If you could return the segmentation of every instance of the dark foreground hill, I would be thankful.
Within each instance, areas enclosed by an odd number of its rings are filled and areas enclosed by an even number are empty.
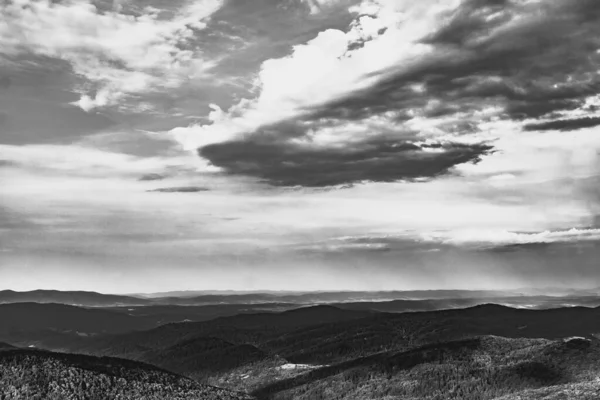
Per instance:
[[[142,363],[112,358],[105,358],[27,350],[13,350],[0,353],[0,397],[4,400],[63,400],[78,399],[101,400],[107,399],[182,400],[231,400],[252,399],[247,395],[197,383],[191,380]]]

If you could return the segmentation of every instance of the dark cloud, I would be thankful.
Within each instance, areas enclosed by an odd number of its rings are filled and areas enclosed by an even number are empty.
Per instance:
[[[342,148],[325,148],[282,141],[276,142],[245,140],[232,141],[209,145],[199,149],[199,155],[211,161],[213,165],[223,168],[230,173],[256,177],[278,186],[297,186],[318,187],[366,181],[374,181],[387,182],[420,178],[431,178],[448,172],[449,169],[458,164],[478,161],[482,155],[491,151],[491,147],[486,145],[467,145],[454,143],[419,145],[404,141],[382,140],[371,140]]]
[[[553,120],[553,121],[538,123],[534,123],[525,125],[524,129],[527,131],[533,131],[556,130],[566,131],[592,127],[600,125],[600,117],[583,117],[585,118]]]
[[[179,187],[171,187],[148,190],[148,192],[172,193],[194,193],[201,192],[210,191],[210,189],[205,187],[193,186],[181,186]]]
[[[339,0],[330,7],[324,7],[318,14],[311,14],[308,2],[300,0],[255,0],[251,2],[234,0],[228,0],[218,11],[213,14],[206,30],[196,38],[196,42],[209,56],[224,57],[219,64],[218,73],[226,77],[237,76],[243,77],[250,73],[255,73],[262,62],[268,59],[283,57],[289,55],[293,46],[303,44],[317,36],[321,32],[327,29],[336,29],[345,30],[353,20],[353,15],[347,11],[349,7],[360,2],[359,0]]]
[[[382,79],[375,85],[315,110],[318,115],[348,119],[357,119],[391,110],[422,109],[426,118],[478,110],[489,105],[504,107],[503,117],[513,119],[537,118],[553,112],[571,110],[583,106],[585,98],[600,92],[600,77],[597,71],[600,55],[597,50],[600,46],[600,3],[596,1],[580,1],[560,0],[538,4],[527,4],[506,0],[468,0],[447,18],[447,22],[438,31],[423,39],[423,43],[432,46],[432,53],[411,67],[401,65],[379,73]],[[426,111],[425,106],[432,100],[438,101],[442,106]],[[422,90],[416,93],[412,88],[416,84],[422,85]]]
[[[161,180],[166,178],[166,176],[156,173],[151,173],[143,175],[139,179],[139,181],[148,181]]]
[[[588,0],[579,1],[563,0],[535,3],[507,0],[465,0],[458,9],[446,16],[446,21],[437,31],[422,39],[422,43],[431,46],[431,52],[419,61],[408,65],[404,63],[377,73],[377,83],[329,103],[308,109],[301,119],[287,121],[247,133],[243,139],[210,145],[200,149],[198,154],[229,173],[256,177],[278,186],[296,185],[318,187],[365,181],[392,181],[434,177],[444,173],[457,164],[476,161],[492,150],[487,144],[472,145],[444,144],[437,151],[413,144],[419,132],[407,133],[406,122],[415,117],[431,119],[445,118],[436,126],[449,134],[457,135],[477,133],[480,122],[493,117],[516,120],[560,118],[561,112],[582,109],[588,97],[600,93],[600,75],[597,71],[600,59],[600,2]],[[309,131],[321,129],[328,123],[341,128],[346,121],[358,121],[384,113],[389,124],[386,133],[378,126],[358,143],[350,143],[333,148],[297,144],[301,142],[310,143]],[[590,118],[569,124],[571,129],[596,125],[595,119]],[[529,124],[526,130],[551,129],[549,124]],[[476,112],[492,108],[500,111],[495,115],[486,117]]]

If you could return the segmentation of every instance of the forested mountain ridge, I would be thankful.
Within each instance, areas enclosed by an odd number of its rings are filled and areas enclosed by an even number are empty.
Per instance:
[[[140,362],[164,373],[166,369],[179,378],[183,375],[201,383],[249,393],[260,399],[287,400],[388,400],[400,398],[414,400],[496,400],[522,400],[527,392],[536,398],[552,400],[550,388],[557,387],[557,393],[568,393],[567,399],[588,399],[577,394],[600,390],[600,383],[595,380],[600,374],[600,345],[596,337],[600,331],[600,309],[580,307],[544,310],[525,310],[490,304],[470,308],[398,314],[345,310],[330,306],[307,307],[278,313],[243,314],[200,322],[171,323],[147,330],[116,334],[102,334],[80,337],[72,343],[64,342],[63,351],[100,356],[100,360],[115,360],[116,365]],[[141,379],[137,385],[152,387],[156,382]],[[125,389],[116,387],[109,397]],[[160,392],[169,400],[170,392]]]
[[[597,399],[600,392],[600,345],[598,341],[580,338],[561,340],[531,339],[509,339],[491,336],[487,336],[422,346],[406,351],[387,351],[311,370],[291,378],[277,381],[254,390],[253,394],[259,399],[288,400],[360,400],[364,399],[467,400],[566,399],[570,400]],[[567,393],[568,397],[550,397],[562,392]],[[594,392],[597,397],[585,397]]]
[[[143,363],[113,358],[56,353],[34,350],[11,350],[0,353],[0,396],[1,400],[96,400],[115,399],[132,400],[136,399],[157,400],[251,400],[252,396],[202,384],[189,379]]]

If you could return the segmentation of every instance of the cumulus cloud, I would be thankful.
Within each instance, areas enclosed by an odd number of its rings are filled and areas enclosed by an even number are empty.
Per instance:
[[[213,15],[218,3],[199,2],[174,12],[128,11],[128,1],[102,8],[85,1],[5,1],[0,22],[0,50],[18,62],[23,54],[41,54],[36,62],[62,58],[55,68],[71,67],[81,78],[79,105],[86,109],[110,105],[146,107],[134,98],[149,91],[170,90],[211,68],[200,47],[222,47],[232,54],[218,72],[243,81],[246,98],[229,100],[218,87],[202,94],[212,102],[208,115],[181,115],[203,123],[170,132],[192,155],[164,153],[173,144],[159,133],[144,145],[138,136],[102,132],[70,145],[0,146],[1,205],[26,218],[19,234],[1,238],[25,258],[37,253],[42,260],[50,251],[97,257],[99,265],[124,265],[173,264],[180,280],[189,282],[190,270],[206,278],[202,264],[213,266],[222,277],[240,276],[253,265],[268,265],[259,278],[295,268],[299,276],[314,266],[317,275],[347,276],[350,267],[365,268],[355,275],[359,286],[376,271],[385,286],[407,281],[409,285],[465,284],[465,276],[474,277],[468,284],[496,284],[498,276],[564,277],[575,258],[583,277],[597,277],[597,249],[577,257],[578,243],[592,249],[600,238],[598,181],[600,138],[595,131],[600,108],[598,62],[600,5],[597,0],[522,1],[518,0],[391,0],[287,2],[273,12],[272,2],[228,2]],[[548,250],[544,257],[526,252],[493,251],[510,247]],[[7,94],[19,87],[15,84],[0,80],[0,89]],[[231,33],[226,40],[211,42],[203,34],[213,37]],[[343,15],[329,18],[339,6],[349,8]],[[224,29],[211,31],[203,25],[207,20]]]
[[[352,8],[357,18],[348,32],[336,29],[323,30],[307,43],[295,46],[291,55],[281,58],[268,60],[263,63],[258,74],[257,83],[260,93],[256,99],[245,99],[225,112],[214,106],[215,111],[209,115],[210,124],[172,130],[187,148],[193,148],[238,137],[243,134],[250,133],[263,126],[304,115],[311,115],[314,105],[326,103],[351,92],[367,88],[376,81],[367,74],[392,65],[405,57],[410,58],[426,50],[429,46],[413,43],[435,23],[435,19],[428,19],[413,12],[406,16],[393,4],[376,4],[367,10],[360,7]],[[348,51],[348,45],[365,36],[378,36],[359,49]],[[391,35],[392,29],[384,32],[384,28],[397,26],[402,21],[406,22]],[[385,51],[388,46],[395,46],[396,52]],[[373,31],[372,24],[376,24],[378,33]]]
[[[85,110],[118,104],[125,97],[179,86],[188,79],[204,76],[213,63],[202,58],[201,52],[189,45],[189,40],[197,31],[205,28],[207,19],[221,6],[221,0],[207,0],[189,3],[167,20],[160,18],[156,9],[148,8],[138,15],[120,13],[118,7],[113,10],[101,10],[91,1],[13,0],[0,4],[0,52],[15,57],[32,54],[64,60],[69,63],[75,74],[84,78],[84,82],[76,90],[82,95],[76,104]]]
[[[565,0],[553,2],[490,1],[486,0],[403,2],[372,0],[350,8],[356,17],[347,31],[325,30],[304,45],[296,46],[289,56],[264,62],[257,79],[259,94],[255,99],[246,99],[225,111],[215,106],[208,124],[177,129],[172,132],[187,148],[198,148],[199,155],[229,173],[254,176],[277,185],[299,184],[313,186],[375,180],[388,181],[435,176],[466,164],[490,153],[492,143],[500,153],[498,138],[525,130],[563,129],[565,123],[574,129],[595,126],[595,118],[578,115],[600,89],[598,41],[600,35],[598,5],[590,0],[575,4]],[[422,151],[398,151],[392,157],[386,145],[397,149],[418,146]],[[553,125],[547,119],[572,121]],[[385,146],[374,149],[373,142],[386,142]],[[356,149],[374,151],[367,155]]]

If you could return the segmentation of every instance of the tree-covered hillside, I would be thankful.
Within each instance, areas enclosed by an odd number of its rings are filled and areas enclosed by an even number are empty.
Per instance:
[[[11,350],[0,353],[0,400],[104,400],[108,399],[131,400],[139,399],[154,400],[249,400],[251,396],[201,384],[178,375],[142,363],[107,357],[99,358],[79,355],[55,353],[33,350]]]
[[[584,339],[560,340],[556,341],[541,339],[509,339],[497,337],[482,337],[456,341],[429,344],[406,351],[383,352],[315,369],[292,378],[274,382],[253,392],[260,399],[287,400],[379,400],[405,399],[410,400],[490,400],[500,398],[504,400],[545,399],[587,399],[586,394],[594,390],[600,395],[600,342]],[[549,393],[570,393],[570,397],[543,397]],[[582,397],[578,397],[576,387],[582,388]]]

